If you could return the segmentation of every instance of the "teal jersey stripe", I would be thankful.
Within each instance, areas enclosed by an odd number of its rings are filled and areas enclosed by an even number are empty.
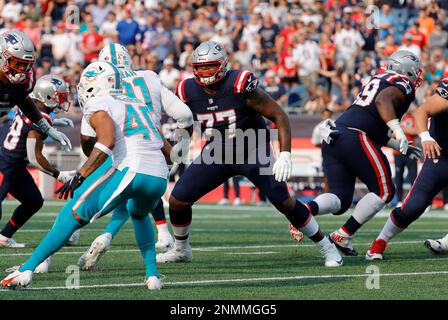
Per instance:
[[[117,59],[116,55],[115,44],[113,43],[110,44],[110,49],[112,61],[112,64],[117,65]]]

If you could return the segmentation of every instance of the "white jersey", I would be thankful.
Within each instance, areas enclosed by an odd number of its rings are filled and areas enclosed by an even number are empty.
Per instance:
[[[85,123],[90,125],[90,118],[95,112],[102,111],[107,112],[114,122],[115,128],[115,145],[113,149],[113,166],[122,171],[126,167],[137,173],[141,173],[164,178],[168,177],[168,169],[165,158],[161,150],[163,146],[163,141],[161,136],[156,127],[156,114],[148,108],[144,102],[138,99],[134,99],[124,95],[116,96],[105,95],[91,98],[86,103],[83,110]]]
[[[126,96],[132,100],[138,99],[141,107],[146,105],[148,113],[152,114],[149,119],[151,123],[147,124],[143,122],[149,129],[153,128],[156,135],[161,136],[160,123],[162,107],[171,118],[176,120],[179,128],[185,128],[190,127],[193,123],[193,116],[189,107],[182,102],[175,94],[162,85],[161,81],[157,74],[151,71],[126,71],[122,73],[123,79],[123,85]],[[91,127],[87,117],[83,117],[81,125],[81,134],[92,137],[96,136],[95,131]],[[163,146],[163,140],[158,141],[152,141],[153,143],[146,143],[141,145],[150,145],[151,150],[160,150]],[[149,171],[154,172],[153,168],[158,162],[150,165],[143,166],[141,170],[149,170],[147,174],[160,176],[160,174],[149,173]],[[123,168],[118,163],[114,156],[114,165],[118,168]],[[166,168],[166,162],[163,156],[163,164]],[[90,100],[95,98],[91,98],[86,105],[90,104]],[[88,113],[85,107],[84,114]]]

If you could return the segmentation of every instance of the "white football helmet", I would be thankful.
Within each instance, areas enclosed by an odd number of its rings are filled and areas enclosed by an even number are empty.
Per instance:
[[[99,61],[105,61],[111,63],[115,66],[122,71],[132,71],[132,59],[127,49],[122,45],[118,43],[110,43],[104,47],[100,52],[98,57]]]
[[[8,78],[10,82],[16,84],[25,82],[29,79],[35,59],[35,54],[34,45],[28,36],[23,32],[16,30],[12,30],[4,32],[0,36],[0,71]]]
[[[58,76],[52,75],[45,75],[37,80],[36,84],[33,90],[34,91],[30,93],[30,97],[37,100],[42,102],[47,108],[56,109],[60,109],[66,112],[69,110],[70,104],[68,99],[69,93],[69,88],[67,83],[63,79]]]
[[[118,95],[123,94],[123,91],[121,81],[121,73],[115,65],[104,61],[98,61],[88,65],[81,75],[79,83],[77,87],[78,97],[81,109],[82,109],[87,101],[88,100],[93,97],[103,95]]]

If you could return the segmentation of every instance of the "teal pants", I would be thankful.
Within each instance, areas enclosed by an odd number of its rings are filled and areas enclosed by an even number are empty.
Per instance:
[[[87,178],[75,192],[73,198],[61,210],[52,228],[39,245],[28,260],[20,267],[19,271],[34,270],[44,260],[62,247],[67,241],[73,232],[84,225],[97,219],[117,208],[125,208],[132,219],[136,241],[143,257],[146,269],[146,277],[153,276],[158,276],[156,265],[156,257],[153,227],[148,214],[154,208],[165,191],[167,183],[167,179],[129,171],[127,167],[121,171],[111,167],[104,173],[104,168],[100,167]]]

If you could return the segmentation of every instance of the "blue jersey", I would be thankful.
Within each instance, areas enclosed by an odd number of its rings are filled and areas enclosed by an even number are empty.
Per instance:
[[[0,138],[1,143],[0,148],[0,170],[12,166],[26,166],[28,163],[26,145],[28,134],[32,129],[43,134],[45,139],[46,136],[39,127],[34,124],[19,111],[14,118],[12,122],[6,130],[2,130]],[[41,112],[43,117],[52,125],[52,120],[48,114]]]
[[[213,129],[218,130],[222,136],[227,138],[222,141],[227,142],[235,137],[235,129],[240,129],[244,131],[248,129],[266,129],[266,124],[263,117],[259,114],[245,105],[245,96],[255,91],[258,85],[256,77],[249,71],[232,70],[227,72],[226,76],[217,83],[216,93],[212,94],[207,93],[202,86],[197,83],[193,78],[181,81],[176,91],[177,96],[185,103],[189,106],[194,116],[195,121],[201,122],[201,129],[206,135],[211,133]]]
[[[437,142],[442,149],[441,152],[441,157],[448,158],[448,113],[444,112],[430,118],[430,126],[429,131],[431,135]],[[439,82],[438,86],[434,92],[443,98],[448,100],[448,78],[444,78]]]
[[[31,73],[29,80],[22,84],[13,84],[8,82],[7,84],[0,83],[0,115],[4,115],[9,112],[11,108],[23,102],[30,92],[32,92],[36,81],[34,68],[33,70],[32,68]]]
[[[386,145],[391,136],[391,132],[386,124],[379,114],[375,102],[377,95],[383,90],[391,86],[395,87],[402,91],[406,97],[406,102],[395,107],[395,113],[399,120],[406,113],[410,105],[415,100],[415,89],[413,84],[406,78],[397,74],[384,73],[386,74],[376,75],[364,86],[356,99],[353,103],[336,121],[336,125],[351,128],[355,128],[363,131],[374,141],[381,146]]]

